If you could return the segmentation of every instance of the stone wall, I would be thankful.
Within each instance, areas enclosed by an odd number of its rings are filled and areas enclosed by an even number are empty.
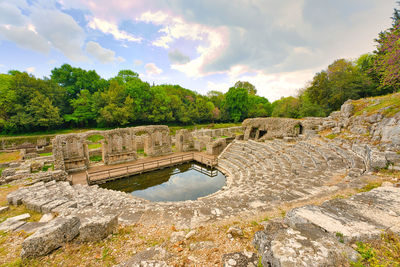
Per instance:
[[[178,152],[197,151],[206,151],[207,154],[213,155],[217,155],[226,147],[227,143],[231,142],[236,136],[238,134],[242,133],[243,129],[240,125],[239,127],[235,127],[216,129],[205,129],[197,130],[190,132],[186,129],[178,130],[175,136],[175,141],[176,147]],[[224,141],[220,141],[221,138]]]
[[[88,168],[90,163],[89,158],[89,151],[88,146],[89,142],[88,137],[95,135],[99,135],[103,136],[102,145],[102,158],[105,164],[109,165],[133,161],[137,160],[137,150],[143,148],[145,153],[149,156],[159,156],[171,153],[171,140],[169,134],[169,130],[168,126],[159,125],[155,126],[144,126],[110,130],[106,131],[93,131],[77,134],[58,135],[53,140],[53,153],[55,160],[55,169],[68,171],[68,172],[84,170]]]
[[[248,139],[257,140],[264,140],[276,138],[291,137],[297,137],[298,135],[303,133],[303,127],[300,120],[285,118],[256,118],[252,119],[246,119],[242,124],[245,129],[244,134],[244,140],[250,140]]]

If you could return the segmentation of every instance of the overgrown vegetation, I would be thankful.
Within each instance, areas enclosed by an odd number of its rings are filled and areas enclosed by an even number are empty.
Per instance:
[[[19,151],[15,151],[17,152],[0,152],[0,163],[4,163],[9,162],[16,161],[21,159],[21,156]]]
[[[387,232],[382,234],[380,239],[366,243],[358,242],[356,250],[360,253],[361,257],[359,261],[358,261],[350,265],[354,267],[383,266],[400,266],[400,236],[392,232]]]
[[[87,136],[87,140],[93,143],[98,143],[99,141],[104,139],[104,136],[100,135],[92,135],[88,137]]]
[[[54,154],[51,152],[48,152],[44,153],[39,153],[39,156],[51,156]]]
[[[98,162],[102,161],[102,156],[100,155],[93,155],[89,157],[89,160],[92,162]]]
[[[365,186],[358,190],[359,193],[363,192],[367,192],[372,190],[373,189],[377,188],[381,186],[382,182],[371,182],[365,185]]]
[[[95,149],[100,148],[103,146],[101,144],[97,143],[91,143],[93,144],[89,144],[88,147],[90,149]]]

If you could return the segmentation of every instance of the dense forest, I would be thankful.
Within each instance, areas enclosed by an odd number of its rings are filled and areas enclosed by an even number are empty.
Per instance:
[[[226,93],[211,91],[203,95],[177,85],[152,85],[141,80],[138,74],[131,70],[121,70],[118,75],[107,80],[99,76],[95,70],[85,70],[65,64],[52,70],[50,77],[41,79],[20,71],[12,70],[5,74],[0,74],[0,132],[7,133],[27,132],[65,127],[105,127],[169,123],[188,124],[214,122],[237,122],[250,117],[265,117],[270,116],[299,118],[311,116],[326,116],[331,112],[340,108],[341,104],[348,99],[376,96],[398,91],[400,87],[400,11],[395,9],[392,27],[380,33],[376,41],[376,51],[360,56],[357,60],[338,59],[321,72],[317,73],[305,88],[300,90],[297,97],[286,97],[271,103],[265,98],[257,95],[257,89],[249,82],[239,81]]]

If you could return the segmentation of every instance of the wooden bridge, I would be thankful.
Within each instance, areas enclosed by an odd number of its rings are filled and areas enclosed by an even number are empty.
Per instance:
[[[192,161],[198,162],[212,168],[218,164],[218,159],[214,157],[210,156],[205,156],[201,154],[192,152],[193,153],[188,153],[177,156],[172,155],[155,160],[146,161],[141,163],[134,163],[130,165],[126,165],[119,167],[112,168],[108,168],[103,170],[95,171],[86,171],[86,180],[88,185],[99,184],[118,179],[134,175],[152,171],[157,170],[168,167],[181,164]]]

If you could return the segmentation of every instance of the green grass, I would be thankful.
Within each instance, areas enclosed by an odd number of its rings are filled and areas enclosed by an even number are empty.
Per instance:
[[[87,140],[92,141],[90,142],[96,143],[105,138],[103,137],[105,136],[99,135],[92,135],[88,137]]]
[[[102,146],[102,144],[96,143],[92,143],[94,144],[89,144],[88,147],[90,149],[95,149],[103,147]]]
[[[357,262],[351,263],[351,267],[388,266],[400,266],[400,236],[391,232],[387,232],[382,234],[380,240],[371,241],[366,243],[360,242],[357,243],[357,252],[360,253],[361,258]]]
[[[51,156],[54,154],[52,152],[49,152],[45,153],[39,153],[39,156]]]
[[[1,178],[2,171],[7,168],[0,168],[0,176]]]
[[[359,192],[367,192],[372,190],[381,186],[382,183],[380,182],[373,182],[369,183],[362,188],[357,191]]]
[[[0,152],[0,163],[4,163],[9,162],[16,161],[22,158],[19,151],[16,152]]]
[[[368,116],[378,112],[380,112],[387,117],[393,117],[396,113],[400,112],[400,93],[391,94],[383,96],[367,98],[358,100],[353,102],[355,109],[355,116],[363,115],[364,113]]]
[[[52,165],[47,165],[43,166],[42,171],[47,172],[49,168],[50,169],[51,168],[54,172],[54,164],[50,164]]]
[[[26,220],[26,221],[31,222],[35,222],[39,221],[42,216],[42,214],[31,210],[29,210],[23,205],[16,206],[10,205],[9,208],[9,210],[2,213],[0,219],[0,223],[4,221],[8,218],[14,217],[22,214],[29,213],[31,217]]]
[[[144,149],[139,149],[138,151],[137,149],[137,154],[145,157],[148,155],[144,152]]]
[[[329,134],[325,136],[327,138],[332,140],[333,139],[337,137],[339,135],[337,134]]]
[[[94,156],[90,156],[90,158],[89,158],[91,162],[98,162],[102,161],[102,156],[100,155],[92,155]]]

